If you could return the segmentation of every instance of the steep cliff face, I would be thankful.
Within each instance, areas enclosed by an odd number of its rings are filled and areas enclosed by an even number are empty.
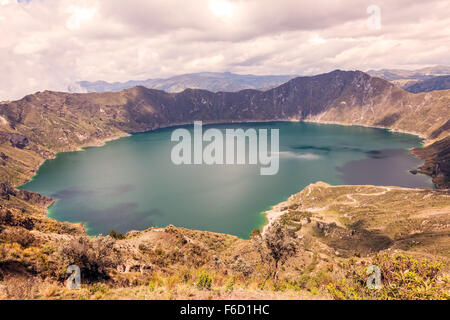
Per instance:
[[[33,205],[37,205],[45,208],[51,205],[54,201],[52,198],[40,195],[34,192],[27,191],[14,188],[10,183],[0,183],[0,199],[6,200],[10,200],[12,196],[24,201],[28,202]]]
[[[419,168],[418,172],[420,172],[429,175],[433,178],[433,182],[440,188],[450,188],[450,179],[449,181],[450,173],[450,136],[449,136],[424,148],[416,149],[412,150],[414,154],[425,160],[424,165]]]
[[[71,94],[48,91],[27,96],[21,100],[0,105],[1,131],[7,134],[18,134],[29,142],[28,146],[19,150],[9,143],[0,144],[0,151],[11,158],[3,167],[1,179],[7,181],[19,176],[24,177],[34,170],[42,160],[52,156],[54,152],[73,150],[85,145],[97,144],[105,140],[135,132],[140,132],[173,125],[191,123],[196,119],[211,123],[218,122],[280,120],[305,120],[349,124],[372,125],[413,132],[437,139],[447,136],[449,131],[446,124],[450,117],[450,91],[443,91],[419,94],[411,94],[382,79],[371,77],[361,71],[336,71],[322,75],[296,78],[276,88],[267,91],[245,90],[237,92],[216,92],[188,89],[180,93],[171,93],[139,87],[112,93]],[[25,180],[21,178],[12,182]]]

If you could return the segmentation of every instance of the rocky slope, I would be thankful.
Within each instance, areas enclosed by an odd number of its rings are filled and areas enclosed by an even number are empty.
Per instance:
[[[390,81],[395,84],[405,89],[409,87],[439,76],[450,75],[450,67],[446,66],[436,66],[432,67],[428,67],[420,69],[414,70],[391,69],[373,70],[368,71],[367,73],[372,76],[381,78]],[[422,92],[421,90],[416,92]]]
[[[414,93],[424,92],[428,92],[438,90],[446,90],[450,89],[450,76],[439,76],[441,77],[436,77],[418,82],[414,84],[406,86],[404,89],[407,91]]]
[[[283,229],[288,230],[297,250],[290,255],[279,270],[277,282],[268,273],[273,267],[272,259],[262,254],[255,237],[247,241],[228,235],[173,227],[153,228],[143,231],[131,231],[125,235],[90,238],[85,235],[81,226],[52,220],[44,216],[45,207],[24,202],[19,195],[9,195],[13,208],[0,207],[0,299],[241,299],[316,299],[329,298],[327,290],[329,284],[338,283],[352,267],[365,268],[376,255],[393,257],[399,253],[419,258],[428,258],[426,265],[433,266],[432,259],[448,263],[450,255],[448,214],[450,209],[449,192],[444,190],[419,190],[394,187],[354,186],[332,186],[319,182],[290,197],[279,209],[284,213],[279,220]],[[67,266],[74,263],[81,267],[83,286],[81,290],[66,290],[63,282]],[[418,286],[425,297],[432,298],[438,286],[448,291],[448,283],[440,281],[428,289]],[[448,267],[442,267],[442,278],[448,273]],[[407,289],[412,290],[416,284],[410,282]]]
[[[450,182],[449,178],[450,174],[450,137],[447,137],[430,145],[424,148],[418,149],[414,149],[413,153],[419,157],[425,160],[425,163],[419,168],[418,172],[426,174],[432,177],[435,184],[440,187],[450,189]],[[450,122],[447,122],[447,126],[449,128]]]

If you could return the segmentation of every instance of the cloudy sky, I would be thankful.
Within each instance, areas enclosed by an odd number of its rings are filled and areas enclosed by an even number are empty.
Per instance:
[[[70,83],[81,80],[127,81],[170,76],[183,73],[207,71],[228,71],[246,74],[291,74],[308,75],[326,72],[337,68],[364,70],[386,68],[416,68],[439,64],[450,65],[450,0],[311,0],[68,0],[0,0],[0,100],[17,99],[27,94],[46,89],[65,91]]]

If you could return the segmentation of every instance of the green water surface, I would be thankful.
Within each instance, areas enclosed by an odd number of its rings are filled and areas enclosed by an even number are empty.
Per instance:
[[[172,128],[134,135],[109,142],[105,146],[88,148],[81,152],[59,153],[55,159],[46,161],[40,168],[36,176],[21,188],[57,198],[57,202],[49,209],[49,216],[60,221],[83,222],[89,234],[106,234],[113,229],[119,232],[145,229],[152,226],[163,227],[170,224],[181,227],[233,234],[246,239],[253,228],[261,227],[266,220],[261,212],[282,201],[311,183],[322,181],[335,185],[342,184],[362,184],[391,185],[409,187],[433,187],[430,179],[423,175],[412,175],[407,171],[418,166],[423,162],[409,154],[408,148],[421,146],[422,140],[416,136],[390,132],[386,130],[353,126],[323,125],[308,123],[275,122],[271,123],[227,124],[206,126],[221,129],[231,128],[280,129],[280,168],[278,174],[273,176],[261,176],[259,165],[188,165],[176,166],[171,161],[171,149],[177,143],[171,142]],[[193,126],[186,126],[191,132]]]

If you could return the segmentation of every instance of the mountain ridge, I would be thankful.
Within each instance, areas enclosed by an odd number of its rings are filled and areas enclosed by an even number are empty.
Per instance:
[[[405,90],[413,93],[428,92],[438,90],[446,90],[450,89],[450,75],[446,75],[448,76],[441,76],[435,77],[415,83],[411,85],[409,85],[404,88]]]
[[[22,184],[32,175],[43,160],[54,156],[56,152],[76,150],[86,145],[96,145],[104,141],[129,134],[189,123],[199,119],[206,123],[260,121],[300,121],[329,122],[351,125],[377,126],[394,130],[411,132],[429,138],[430,142],[444,138],[449,134],[448,121],[450,117],[450,90],[416,94],[409,93],[382,79],[370,76],[360,71],[345,71],[338,70],[325,74],[308,77],[297,77],[275,88],[265,91],[248,89],[236,92],[214,92],[198,89],[187,89],[179,93],[168,93],[160,90],[137,87],[116,92],[75,94],[47,91],[29,95],[20,100],[0,105],[0,131],[10,134],[19,134],[30,142],[24,149],[15,148],[4,142],[0,147],[0,151],[10,157],[0,172],[0,180]]]
[[[423,68],[415,70],[393,69],[369,70],[367,73],[372,76],[381,78],[387,80],[408,91],[413,93],[426,92],[434,90],[443,90],[450,89],[450,87],[442,85],[439,85],[440,80],[432,80],[445,76],[450,76],[450,67],[437,65],[437,66]]]
[[[432,77],[450,74],[450,66],[437,65],[435,66],[412,70],[400,69],[389,69],[371,70],[367,71],[367,74],[384,79],[390,81],[394,80],[407,79],[413,79],[424,80]]]
[[[295,77],[290,75],[264,75],[238,74],[227,72],[201,72],[197,73],[193,73],[178,75],[167,78],[158,78],[142,80],[132,80],[124,82],[115,82],[111,83],[104,81],[79,81],[69,86],[68,91],[72,93],[111,92],[119,91],[137,86],[142,86],[151,89],[157,89],[169,92],[180,92],[188,88],[193,88],[202,89],[215,92],[224,91],[238,91],[246,89],[254,89],[263,90],[275,87]]]

